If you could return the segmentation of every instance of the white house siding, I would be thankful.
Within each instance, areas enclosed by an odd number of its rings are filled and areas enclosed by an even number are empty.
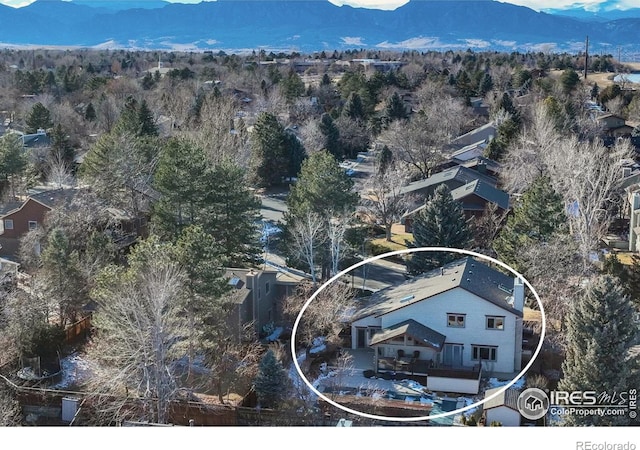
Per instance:
[[[449,378],[433,376],[427,376],[427,389],[436,392],[453,392],[461,394],[477,394],[479,391],[480,379],[474,379]]]
[[[521,417],[520,413],[506,406],[500,406],[485,410],[485,423],[488,427],[492,422],[500,422],[502,426],[509,427],[515,427],[520,426]]]
[[[373,316],[368,316],[353,322],[351,327],[352,345],[352,349],[357,349],[358,329],[371,329],[369,328],[380,329],[381,319]],[[365,346],[369,347],[370,335],[371,334],[368,330],[365,335],[366,339]]]
[[[491,372],[511,372],[520,370],[520,365],[516,360],[516,319],[520,319],[508,311],[461,288],[456,288],[437,295],[429,299],[409,305],[386,314],[381,317],[381,327],[386,328],[408,319],[413,319],[434,330],[446,336],[446,343],[452,343],[463,344],[463,366],[473,366],[479,362],[472,359],[472,345],[497,346],[497,358],[496,362],[488,361],[483,361],[483,370]],[[486,316],[504,316],[504,330],[495,330],[486,328]],[[447,326],[447,317],[449,313],[465,314],[465,326],[461,328]]]

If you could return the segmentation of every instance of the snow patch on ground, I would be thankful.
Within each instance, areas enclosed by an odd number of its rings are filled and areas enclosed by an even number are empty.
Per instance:
[[[493,377],[488,380],[488,389],[500,387],[504,386],[513,380],[499,380]],[[513,389],[523,389],[525,386],[526,380],[524,376],[516,381],[510,388]]]
[[[92,371],[89,361],[84,358],[84,356],[76,352],[75,352],[60,360],[62,375],[62,379],[57,383],[50,386],[53,389],[62,389],[67,388],[77,383],[85,381],[90,378]]]

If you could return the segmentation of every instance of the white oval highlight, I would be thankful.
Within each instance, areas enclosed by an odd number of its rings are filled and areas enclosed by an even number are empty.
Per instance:
[[[506,264],[494,258],[475,252],[461,249],[441,247],[421,247],[394,251],[372,257],[362,261],[338,273],[318,288],[303,306],[297,317],[292,330],[291,345],[291,350],[295,367],[305,384],[317,395],[328,403],[346,412],[370,419],[400,422],[409,422],[429,420],[450,416],[475,408],[500,395],[512,386],[528,371],[539,355],[543,344],[546,331],[546,319],[543,305],[538,294],[530,283],[522,275]],[[512,273],[513,275],[522,279],[524,284],[533,294],[538,303],[541,312],[542,328],[538,345],[529,362],[515,378],[492,395],[476,403],[448,412],[435,415],[416,417],[402,417],[380,416],[357,411],[340,404],[330,399],[316,389],[303,373],[297,361],[295,339],[299,324],[306,309],[322,290],[332,283],[353,270],[365,264],[392,256],[422,251],[429,252],[442,252],[457,253],[476,257],[487,260],[500,266]]]

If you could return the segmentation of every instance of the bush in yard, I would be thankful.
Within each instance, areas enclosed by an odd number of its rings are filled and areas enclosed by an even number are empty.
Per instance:
[[[259,405],[264,408],[275,408],[281,404],[285,398],[287,391],[287,375],[282,365],[276,358],[272,350],[268,350],[261,360],[259,368],[259,372],[254,385]]]

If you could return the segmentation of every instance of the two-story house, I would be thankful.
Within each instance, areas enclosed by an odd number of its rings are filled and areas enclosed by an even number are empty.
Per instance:
[[[350,319],[352,348],[374,348],[376,370],[409,373],[427,376],[427,387],[452,392],[478,393],[480,372],[504,373],[513,374],[521,371],[524,298],[524,285],[522,280],[505,274],[471,257],[465,257],[440,268],[410,279],[399,285],[383,289],[369,297]]]
[[[280,322],[282,302],[284,298],[293,293],[300,280],[293,275],[275,270],[266,269],[262,270],[258,269],[228,268],[225,274],[229,285],[233,287],[232,297],[235,304],[230,314],[231,325],[237,334],[247,324],[253,324],[255,333],[261,334],[264,326]]]

